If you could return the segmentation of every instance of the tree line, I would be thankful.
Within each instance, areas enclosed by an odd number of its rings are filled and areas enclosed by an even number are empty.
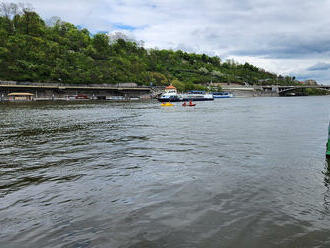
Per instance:
[[[108,83],[113,84],[125,82],[134,82],[140,85],[167,85],[171,83],[180,90],[203,89],[211,82],[234,83],[261,85],[280,84],[284,85],[295,84],[295,79],[291,77],[285,77],[271,73],[248,63],[240,64],[230,60],[224,62],[217,56],[209,56],[205,54],[188,53],[180,50],[176,51],[171,50],[145,49],[141,44],[122,35],[115,38],[105,33],[91,34],[86,28],[81,28],[55,17],[45,21],[34,11],[32,7],[27,5],[1,2],[0,7],[0,79],[5,80],[37,82],[53,82],[69,84],[99,84]]]

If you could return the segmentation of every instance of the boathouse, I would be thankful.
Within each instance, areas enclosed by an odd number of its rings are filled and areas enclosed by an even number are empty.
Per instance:
[[[20,92],[16,92],[18,93],[12,93],[8,94],[8,100],[11,101],[32,101],[33,99],[34,94],[30,93]]]

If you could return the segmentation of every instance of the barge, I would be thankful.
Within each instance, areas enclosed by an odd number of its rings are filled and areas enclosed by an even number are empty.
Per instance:
[[[190,101],[210,101],[214,100],[214,98],[212,94],[207,93],[204,91],[189,91],[188,93],[178,94],[176,88],[172,85],[165,87],[165,92],[161,94],[158,98],[158,101],[163,102],[171,102]]]

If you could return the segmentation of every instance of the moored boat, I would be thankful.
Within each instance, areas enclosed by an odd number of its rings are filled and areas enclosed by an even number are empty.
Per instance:
[[[162,94],[158,99],[159,102],[178,102],[182,101],[182,99],[178,97],[180,96],[176,95],[172,95]]]
[[[181,95],[182,97],[182,101],[210,101],[214,100],[214,98],[212,94],[207,93],[204,91],[188,91],[190,92]]]
[[[17,93],[12,93],[8,94],[8,100],[11,101],[30,101],[34,100],[34,94],[25,92],[15,92]]]
[[[180,94],[178,94],[176,88],[172,85],[165,87],[165,92],[158,97],[158,101],[163,102],[171,102],[188,101],[192,100],[193,101],[209,101],[214,100],[214,98],[212,94],[207,93],[204,91],[190,91],[186,93]]]
[[[233,96],[233,94],[228,92],[213,92],[212,94],[214,98],[232,98]]]
[[[158,98],[158,101],[163,102],[177,102],[181,101],[181,100],[177,92],[177,89],[172,85],[165,87],[165,92],[161,94]]]
[[[89,98],[87,95],[83,94],[79,94],[75,96],[75,99],[78,100],[88,100]]]

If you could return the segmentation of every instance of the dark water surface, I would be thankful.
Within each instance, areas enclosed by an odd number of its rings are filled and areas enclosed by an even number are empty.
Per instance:
[[[54,104],[50,103],[0,104],[0,247],[245,247],[330,247],[330,193],[326,175],[325,150],[330,109],[330,97],[298,97],[294,98],[267,98],[225,99],[199,103],[195,108],[174,107],[162,108],[158,102],[126,103],[70,103]]]

